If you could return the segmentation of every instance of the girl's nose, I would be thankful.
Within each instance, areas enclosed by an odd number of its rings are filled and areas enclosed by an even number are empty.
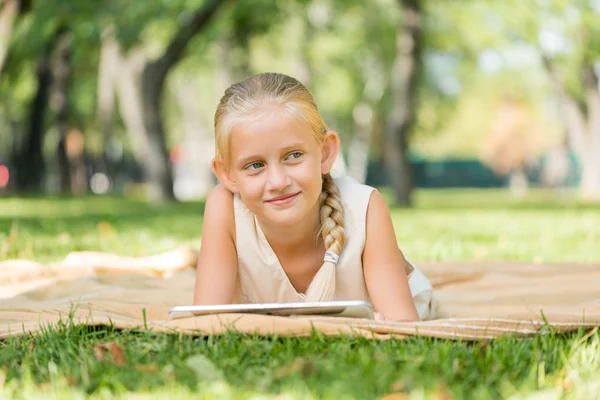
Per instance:
[[[268,181],[269,189],[276,191],[280,191],[286,187],[290,184],[290,178],[285,169],[281,166],[277,165],[278,166],[273,166],[269,167]]]

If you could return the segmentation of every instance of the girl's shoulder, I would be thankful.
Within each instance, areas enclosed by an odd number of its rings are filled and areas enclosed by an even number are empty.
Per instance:
[[[344,207],[344,213],[347,227],[354,227],[353,229],[360,227],[361,231],[364,228],[367,217],[367,213],[372,196],[376,189],[368,185],[362,184],[355,179],[349,176],[342,176],[334,178],[339,190],[342,203]]]
[[[349,203],[356,202],[363,203],[368,201],[375,188],[359,182],[355,179],[347,175],[345,175],[334,178],[339,190],[343,203]]]
[[[233,206],[233,193],[226,188],[222,183],[219,183],[209,191],[206,202],[207,207],[211,203],[221,204],[225,206],[229,205]]]

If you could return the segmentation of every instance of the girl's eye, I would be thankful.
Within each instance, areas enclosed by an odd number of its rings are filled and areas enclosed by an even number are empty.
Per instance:
[[[300,152],[293,152],[288,155],[288,158],[293,159],[297,159],[303,154]]]
[[[263,165],[263,164],[259,162],[249,164],[246,168],[248,170],[255,170],[260,169]]]

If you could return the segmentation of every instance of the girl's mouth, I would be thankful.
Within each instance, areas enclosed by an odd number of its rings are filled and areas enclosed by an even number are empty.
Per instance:
[[[299,193],[298,191],[297,193],[282,195],[283,196],[278,196],[269,200],[266,201],[269,203],[275,205],[285,205],[290,203],[294,201],[297,197]]]

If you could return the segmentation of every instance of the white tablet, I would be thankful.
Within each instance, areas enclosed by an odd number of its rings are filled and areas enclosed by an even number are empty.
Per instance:
[[[340,317],[374,319],[372,304],[364,301],[330,301],[326,302],[309,302],[275,303],[243,304],[177,306],[170,308],[169,319],[173,319],[222,313],[242,313],[261,314],[281,316],[306,315],[333,316]]]

